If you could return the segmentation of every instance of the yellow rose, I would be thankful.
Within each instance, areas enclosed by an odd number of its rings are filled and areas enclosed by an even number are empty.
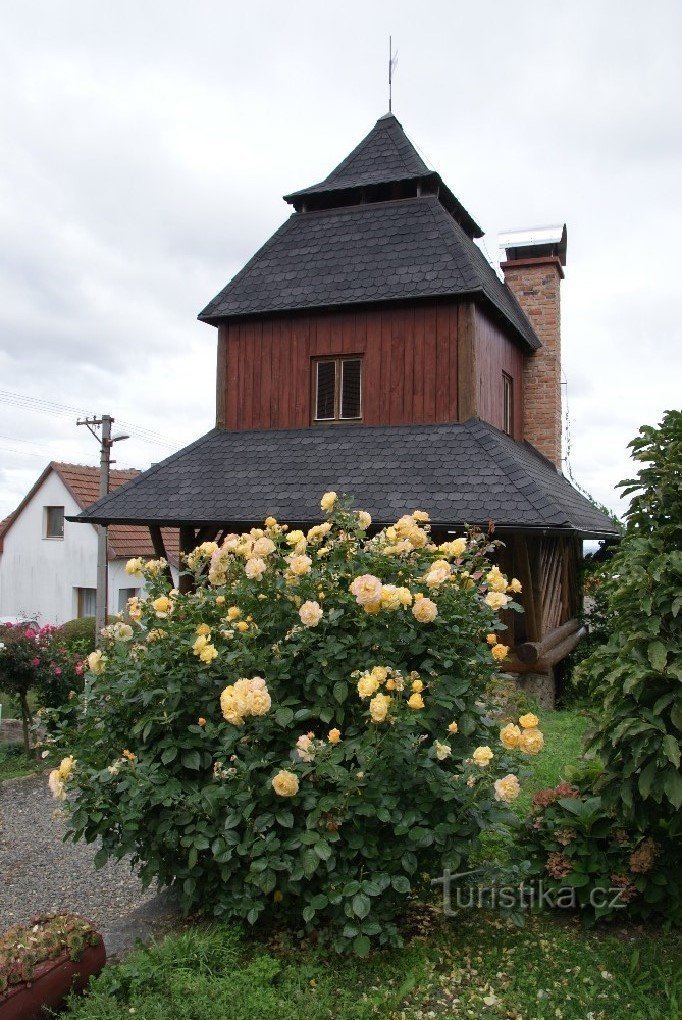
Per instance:
[[[263,559],[258,557],[253,557],[246,560],[245,573],[248,578],[252,580],[256,580],[260,578],[267,569],[267,565]]]
[[[401,605],[404,607],[409,607],[412,605],[413,599],[412,595],[408,588],[404,587],[399,587],[397,590],[398,597]]]
[[[494,782],[495,800],[509,803],[514,800],[519,796],[520,790],[520,786],[518,778],[514,774],[509,774],[502,778],[498,779]]]
[[[318,602],[314,601],[307,601],[300,607],[299,614],[302,623],[307,627],[313,627],[318,624],[323,615],[323,611]]]
[[[341,739],[341,734],[339,729],[334,728],[329,731],[328,736],[328,742],[333,745],[338,744]]]
[[[391,701],[391,698],[387,695],[379,693],[371,701],[369,705],[370,714],[372,719],[376,724],[385,721]]]
[[[454,721],[448,725],[448,729],[449,733],[454,734],[458,733],[458,723]]]
[[[225,602],[225,597],[224,595],[220,595],[216,597],[215,601],[217,606],[221,607]]]
[[[475,749],[472,756],[474,762],[481,767],[487,766],[494,756],[493,753],[489,747],[484,745],[485,746],[480,746]]]
[[[427,598],[421,598],[416,600],[412,608],[412,613],[416,620],[421,623],[429,623],[434,621],[438,614],[438,610],[436,604],[431,600]]]
[[[202,648],[198,654],[201,661],[209,665],[218,655],[217,649],[211,644],[208,644]]]
[[[417,692],[411,695],[407,702],[408,707],[413,710],[420,710],[424,708],[424,702],[421,694]]]
[[[296,576],[302,576],[311,571],[312,561],[307,555],[297,554],[291,554],[286,557],[291,573]]]
[[[427,512],[419,510],[413,511],[411,516],[418,522],[427,522],[430,520],[430,516]]]
[[[437,560],[432,564],[424,578],[426,584],[430,587],[438,587],[451,578],[451,565],[444,560]]]
[[[275,543],[270,539],[266,537],[260,537],[254,544],[252,552],[255,557],[260,557],[260,558],[269,556],[276,551]]]
[[[125,567],[125,571],[128,575],[142,577],[143,575],[143,558],[137,557],[128,560]]]
[[[508,590],[514,593],[522,593],[522,585],[520,581],[516,578],[512,578],[508,586]]]
[[[376,677],[371,674],[365,673],[359,678],[357,685],[357,690],[361,700],[372,696],[378,689],[380,685],[380,681]]]
[[[240,618],[242,614],[240,609],[236,606],[232,606],[228,608],[227,615],[227,620],[231,622]]]
[[[276,794],[282,797],[293,797],[298,793],[299,787],[299,781],[296,775],[288,770],[280,770],[272,780],[272,785]]]
[[[323,495],[320,503],[321,509],[325,512],[331,512],[333,509],[337,500],[337,493],[333,491],[329,491]]]
[[[59,769],[55,769],[50,772],[48,779],[48,786],[54,798],[60,800],[64,800],[66,797],[66,791],[65,784],[59,776]]]
[[[104,670],[106,662],[106,658],[101,650],[96,650],[87,656],[88,667],[93,674],[100,675]]]
[[[271,528],[275,528],[278,522],[274,517],[270,516],[265,519],[264,523],[265,523],[266,527]]]
[[[507,656],[509,651],[509,647],[502,644],[497,644],[491,648],[492,657],[497,661],[503,661]]]
[[[517,748],[519,743],[519,739],[521,735],[521,731],[517,725],[510,723],[500,730],[500,740],[505,748],[511,750]]]
[[[307,541],[312,544],[315,544],[319,542],[328,534],[331,529],[331,522],[325,522],[319,525],[316,525],[310,528],[307,534]]]
[[[531,728],[522,730],[519,740],[519,747],[525,754],[534,755],[540,752],[544,745],[544,739],[543,735],[539,729]]]
[[[505,608],[507,604],[510,600],[509,596],[501,592],[495,591],[490,591],[485,597],[484,601],[489,607],[495,611],[497,611]]]
[[[539,718],[535,714],[531,713],[527,713],[519,718],[519,723],[523,728],[527,729],[534,728],[538,727],[539,723]]]
[[[172,600],[166,596],[161,596],[153,601],[152,605],[155,611],[157,618],[167,618],[171,613],[173,606]]]
[[[417,678],[412,681],[411,687],[412,691],[416,693],[421,693],[424,688],[424,684],[420,678]]]
[[[367,614],[374,615],[380,613],[382,608],[382,603],[380,599],[378,601],[370,603],[364,605],[364,610]]]
[[[497,635],[494,633],[488,633],[486,636],[486,641],[489,646],[494,646],[497,642]]]
[[[451,756],[452,751],[450,745],[436,741],[433,744],[437,760],[444,760]]]
[[[383,585],[381,581],[376,576],[369,574],[364,574],[355,578],[349,587],[350,592],[355,596],[356,600],[359,605],[365,605],[380,602]]]
[[[451,555],[455,558],[459,558],[466,551],[467,545],[467,540],[461,537],[447,543],[448,551],[449,555]],[[444,549],[442,545],[440,549]]]
[[[506,591],[507,586],[507,582],[506,578],[497,567],[493,567],[491,571],[486,576],[486,581],[490,590],[493,591],[502,592]]]
[[[196,628],[196,633],[201,636],[210,636],[211,631],[210,626],[204,623],[200,623]]]
[[[71,754],[70,756],[63,758],[57,770],[59,777],[62,781],[67,781],[71,776],[76,760]]]
[[[367,530],[370,526],[372,522],[371,516],[368,512],[360,510],[356,512],[356,516],[358,520],[359,525],[362,530]]]
[[[248,631],[249,627],[248,623],[245,621],[239,621],[236,625],[237,630],[243,633],[244,632]]]
[[[391,526],[386,529],[386,538],[389,543],[394,544],[397,540],[397,532],[395,527]]]
[[[197,724],[202,728],[206,726],[206,722],[207,722],[206,718],[202,717],[198,717]]]
[[[286,544],[292,547],[297,545],[301,542],[305,542],[306,540],[304,533],[300,530],[293,530],[287,535],[286,540]]]
[[[385,685],[387,690],[392,691],[397,690],[397,682],[391,678],[387,680]]]
[[[386,666],[377,665],[372,668],[369,674],[380,683],[382,683],[387,679],[389,671]]]
[[[401,607],[401,597],[398,589],[395,585],[387,584],[382,586],[380,602],[380,608],[389,611],[395,611]]]

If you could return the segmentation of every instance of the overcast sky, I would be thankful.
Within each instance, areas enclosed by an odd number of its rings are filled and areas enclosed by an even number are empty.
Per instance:
[[[0,518],[14,507],[50,459],[95,464],[99,449],[86,429],[75,427],[75,415],[35,401],[91,413],[109,412],[138,434],[115,448],[119,466],[146,467],[203,434],[213,424],[216,329],[196,321],[196,315],[290,213],[280,195],[319,180],[352,149],[386,110],[388,31],[399,51],[393,106],[407,133],[486,232],[487,253],[497,257],[496,234],[504,229],[567,221],[568,261],[562,295],[563,364],[571,426],[570,462],[574,477],[599,500],[617,509],[616,482],[631,472],[625,447],[642,423],[656,423],[666,408],[681,404],[679,247],[682,234],[682,4],[677,0],[585,0],[559,5],[548,0],[443,2],[308,3],[148,0],[0,0]],[[34,404],[9,402],[6,392],[30,396]]]

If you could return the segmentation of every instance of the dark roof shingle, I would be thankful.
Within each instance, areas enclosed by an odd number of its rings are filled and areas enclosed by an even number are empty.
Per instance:
[[[329,489],[353,494],[357,506],[370,512],[376,523],[390,523],[405,512],[419,507],[428,511],[436,525],[484,524],[493,519],[498,528],[540,528],[573,531],[592,537],[617,534],[612,522],[569,484],[553,465],[527,444],[517,443],[486,423],[473,419],[467,422],[440,425],[356,426],[258,431],[212,430],[198,441],[142,474],[80,515],[79,520],[109,522],[154,522],[167,525],[254,524],[271,515],[290,523],[309,523],[320,519],[319,499]]]
[[[515,298],[459,224],[448,213],[434,195],[418,198],[354,206],[292,215],[198,317],[213,324],[230,317],[392,300],[468,295],[478,296],[491,303],[507,320],[526,347],[535,351],[541,344]]]

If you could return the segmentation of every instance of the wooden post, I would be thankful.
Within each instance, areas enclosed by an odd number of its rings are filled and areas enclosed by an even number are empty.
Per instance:
[[[191,592],[194,586],[192,576],[182,572],[186,566],[183,562],[183,555],[186,556],[194,549],[196,544],[195,535],[195,529],[190,526],[184,525],[180,527],[179,536],[180,560],[180,566],[179,591],[184,594]]]
[[[165,559],[167,563],[164,573],[169,583],[172,589],[174,585],[171,569],[168,563],[168,558],[163,538],[161,527],[158,525],[149,524],[148,526],[152,543],[156,557]]]
[[[459,421],[466,421],[471,418],[478,418],[478,388],[479,384],[477,368],[475,322],[475,307],[472,300],[459,305],[457,320],[457,356],[458,360],[457,383],[457,396],[458,402],[457,417]]]

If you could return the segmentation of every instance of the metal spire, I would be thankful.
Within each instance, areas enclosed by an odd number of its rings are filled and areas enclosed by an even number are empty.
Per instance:
[[[392,73],[397,65],[398,51],[393,56],[392,45],[392,37],[389,35],[389,64],[388,73],[389,95],[389,113],[392,113]]]

